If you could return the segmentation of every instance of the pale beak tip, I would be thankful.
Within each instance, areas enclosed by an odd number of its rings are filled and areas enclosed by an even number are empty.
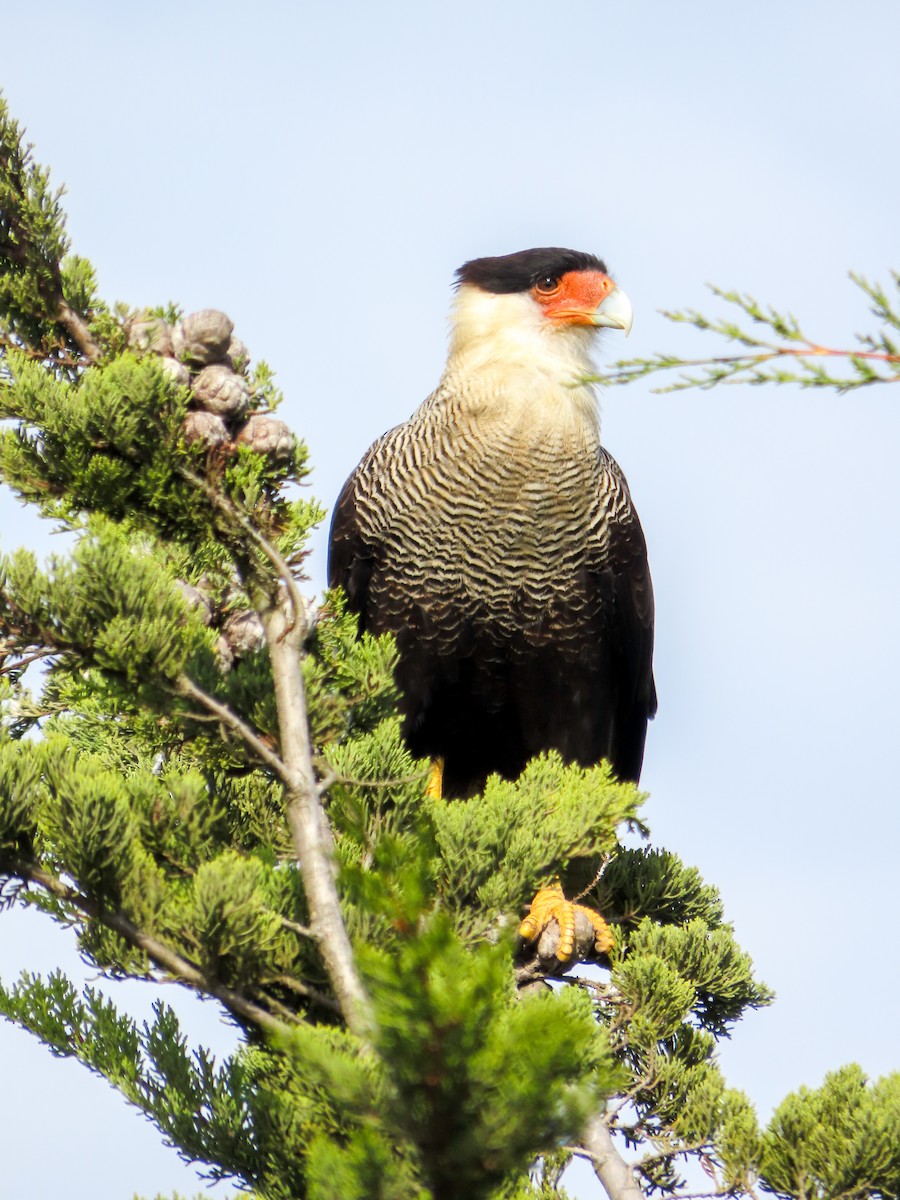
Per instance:
[[[596,326],[615,328],[623,331],[627,337],[633,326],[633,310],[629,297],[616,285],[609,294],[598,306],[594,313],[593,322]]]

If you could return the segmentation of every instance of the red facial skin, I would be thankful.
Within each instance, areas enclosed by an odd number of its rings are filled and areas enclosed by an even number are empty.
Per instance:
[[[615,285],[608,275],[599,271],[584,270],[566,272],[555,283],[554,287],[546,288],[539,282],[531,288],[531,295],[541,306],[547,319],[558,325],[593,325],[596,309],[613,290]]]

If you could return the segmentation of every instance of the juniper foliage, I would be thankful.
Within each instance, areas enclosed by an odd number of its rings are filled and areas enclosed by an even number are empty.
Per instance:
[[[593,1154],[584,1132],[595,1119],[633,1151],[645,1190],[679,1194],[681,1162],[702,1156],[719,1195],[755,1194],[759,1186],[785,1198],[897,1196],[900,1093],[897,1075],[871,1086],[854,1067],[788,1099],[762,1130],[746,1097],[725,1086],[714,1049],[745,1012],[772,999],[736,943],[715,889],[665,850],[621,846],[620,831],[640,825],[641,795],[600,765],[585,771],[546,754],[514,781],[490,780],[482,796],[446,805],[426,798],[426,765],[411,759],[399,735],[390,641],[361,637],[337,594],[316,610],[300,594],[306,538],[322,511],[295,491],[309,470],[302,442],[262,450],[233,423],[189,438],[191,349],[167,366],[144,336],[176,337],[179,312],[105,306],[88,263],[70,257],[59,199],[0,101],[0,473],[15,494],[72,535],[72,551],[43,564],[23,549],[0,561],[0,897],[73,929],[102,983],[81,991],[60,973],[0,984],[0,1013],[107,1080],[210,1180],[228,1179],[264,1200],[383,1198],[530,1200],[563,1196],[562,1173],[572,1154]],[[540,965],[516,941],[517,920],[535,889],[558,875],[612,921],[616,945],[591,978]],[[160,1000],[146,1024],[118,1011],[103,980],[177,981],[217,1001],[241,1029],[241,1048],[221,1062],[186,1041],[176,1012]],[[332,884],[364,1007],[349,997],[322,936],[321,897]],[[271,372],[236,348],[229,361],[245,383],[240,429],[278,403]],[[324,886],[314,873],[300,834],[304,813],[334,855]]]
[[[722,383],[793,384],[808,388],[829,388],[844,393],[874,384],[900,382],[900,273],[892,271],[890,289],[851,272],[850,278],[868,299],[870,311],[879,323],[875,333],[856,334],[856,346],[844,349],[825,346],[804,333],[796,316],[764,305],[750,295],[709,285],[714,296],[739,310],[740,317],[709,317],[695,309],[663,311],[665,318],[720,337],[741,347],[737,352],[687,360],[676,354],[657,354],[648,359],[637,358],[617,361],[596,381],[615,386],[662,373],[678,372],[676,379],[655,389],[659,392],[672,392],[694,387],[709,388]]]

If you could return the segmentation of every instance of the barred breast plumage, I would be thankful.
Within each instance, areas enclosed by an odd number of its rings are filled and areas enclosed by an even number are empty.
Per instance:
[[[584,369],[585,345],[523,338],[506,347],[488,319],[475,322],[470,310],[496,294],[479,287],[472,296],[461,287],[454,343],[442,384],[409,420],[378,439],[348,481],[336,505],[331,536],[330,582],[344,587],[363,630],[396,635],[406,740],[415,753],[443,758],[446,795],[471,795],[494,770],[512,778],[532,755],[551,748],[584,765],[608,758],[622,778],[638,779],[647,719],[656,710],[652,671],[652,594],[643,536],[623,474],[600,444],[596,407],[588,385],[571,374],[573,363]],[[507,302],[501,330],[515,325],[508,293],[499,293]],[[473,327],[490,333],[488,355]]]

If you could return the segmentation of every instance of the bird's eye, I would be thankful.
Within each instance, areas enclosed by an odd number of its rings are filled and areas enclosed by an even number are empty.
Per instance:
[[[550,294],[558,289],[559,285],[559,278],[553,275],[547,274],[538,279],[535,286],[536,291],[543,294]]]

